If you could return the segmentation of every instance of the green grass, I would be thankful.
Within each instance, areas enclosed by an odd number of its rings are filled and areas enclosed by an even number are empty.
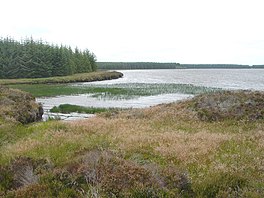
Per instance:
[[[20,156],[27,156],[36,159],[43,158],[51,160],[56,166],[61,166],[66,163],[70,158],[75,156],[76,152],[80,151],[85,148],[87,149],[100,148],[107,148],[110,144],[106,135],[94,135],[93,133],[83,134],[81,139],[77,138],[77,139],[69,137],[73,135],[72,131],[74,130],[78,131],[78,128],[69,128],[64,124],[60,122],[54,121],[49,121],[40,123],[28,125],[18,125],[11,123],[7,123],[1,126],[0,147],[1,154],[0,155],[0,166],[9,163],[13,159]],[[21,141],[22,144],[15,150],[5,150],[6,146],[11,145],[16,143]],[[23,149],[28,146],[30,147],[33,146],[34,149]],[[22,142],[24,141],[28,141],[28,145],[24,144]],[[36,142],[34,144],[30,145],[32,142]],[[51,131],[51,134],[46,132]],[[56,140],[54,142],[54,136]],[[58,139],[56,138],[61,137]]]
[[[160,105],[144,109],[131,109],[106,115],[102,114],[86,120],[71,122],[54,121],[42,122],[24,125],[0,118],[0,197],[136,197],[264,197],[264,174],[263,170],[264,154],[263,114],[264,96],[263,92],[238,91],[234,92],[225,91],[201,95],[180,102]],[[131,85],[87,86],[92,89],[102,88],[107,90],[113,89],[117,96],[126,91],[133,95],[139,95],[160,93],[162,89],[166,92],[183,90],[192,91],[192,89],[204,92],[213,90],[202,89],[188,85],[183,85],[129,84]],[[65,105],[66,109],[81,111],[86,108],[70,105]],[[202,109],[208,114],[200,116]],[[250,114],[250,119],[246,116],[241,116],[241,112],[245,115]],[[20,98],[21,95],[11,95],[15,98]],[[34,178],[38,178],[37,183]],[[20,182],[21,186],[16,185]]]
[[[10,88],[15,88],[20,89],[24,91],[30,92],[33,96],[38,97],[49,97],[63,95],[91,94],[95,97],[103,99],[129,99],[141,96],[147,96],[163,94],[171,94],[175,93],[188,94],[195,94],[193,95],[204,93],[215,92],[221,89],[200,86],[196,86],[188,84],[157,84],[133,83],[131,84],[124,84],[102,85],[97,84],[82,85],[60,84],[40,84],[34,85],[36,84],[14,85],[9,85]]]
[[[41,84],[60,83],[67,83],[84,82],[99,81],[103,80],[107,80],[116,79],[122,77],[123,75],[122,73],[113,71],[112,72],[108,71],[99,71],[97,72],[83,73],[71,75],[69,76],[62,76],[56,77],[42,78],[22,79],[0,79],[0,84],[2,85],[21,84]]]
[[[55,113],[69,113],[73,112],[82,113],[92,114],[104,112],[117,111],[121,109],[115,108],[107,108],[89,107],[85,107],[76,105],[66,104],[61,104],[61,105],[53,107],[50,111],[50,112]]]
[[[4,197],[13,193],[13,197],[75,197],[91,197],[95,195],[99,197],[190,197],[264,197],[263,173],[264,151],[263,147],[264,139],[263,131],[264,125],[263,119],[249,120],[242,118],[238,119],[226,117],[218,121],[207,121],[199,118],[197,108],[214,107],[221,103],[217,100],[218,93],[211,95],[204,95],[210,103],[204,104],[200,97],[195,97],[190,100],[142,109],[136,109],[121,111],[116,114],[105,117],[99,115],[90,119],[72,122],[51,121],[26,125],[2,122],[0,124],[0,178],[7,178],[0,181],[0,195]],[[18,175],[28,181],[32,175],[28,173],[31,169],[40,181],[36,184],[23,185],[19,188],[12,182],[18,180]],[[263,105],[263,94],[249,93],[252,100],[253,110],[261,105],[253,101],[258,101]],[[196,102],[203,103],[203,107],[190,105]],[[229,102],[230,93],[224,92]],[[245,103],[243,99],[238,98],[241,102]],[[244,104],[241,108],[247,108]],[[25,174],[22,170],[27,170]],[[246,96],[238,95],[247,98]]]

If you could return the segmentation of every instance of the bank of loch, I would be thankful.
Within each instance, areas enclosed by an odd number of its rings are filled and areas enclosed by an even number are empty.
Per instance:
[[[112,71],[98,71],[96,72],[82,73],[70,75],[68,76],[61,76],[45,78],[36,78],[16,79],[0,79],[0,84],[4,85],[8,85],[27,84],[47,84],[66,83],[85,82],[99,81],[115,79],[121,78],[124,75],[120,72]]]
[[[66,123],[58,121],[51,121],[22,126],[13,125],[12,135],[14,139],[1,136],[0,159],[0,196],[17,197],[229,197],[264,197],[263,177],[264,149],[264,124],[263,119],[264,92],[242,91],[214,92],[216,93],[203,94],[181,102],[159,105],[150,108],[129,110],[112,113],[107,112],[90,119]],[[7,129],[1,130],[7,133]]]

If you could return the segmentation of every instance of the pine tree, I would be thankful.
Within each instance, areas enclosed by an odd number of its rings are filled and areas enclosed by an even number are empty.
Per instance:
[[[87,50],[81,51],[76,47],[74,53],[70,47],[62,46],[56,46],[45,43],[41,40],[35,42],[32,38],[28,38],[19,42],[16,41],[10,38],[6,38],[4,39],[0,39],[0,78],[31,78],[42,77],[59,76],[68,75],[76,73],[95,71],[96,67],[95,60],[96,62],[95,56]]]

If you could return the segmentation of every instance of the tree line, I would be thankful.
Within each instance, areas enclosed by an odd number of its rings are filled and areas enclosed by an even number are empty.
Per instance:
[[[186,69],[264,69],[264,65],[250,65],[234,64],[181,64],[181,68]]]
[[[178,63],[167,63],[149,62],[98,62],[97,64],[99,69],[104,69],[109,70],[107,69],[116,70],[126,70],[135,69],[175,69],[180,67],[180,64]]]
[[[254,65],[251,67],[258,69],[264,69],[264,65]]]
[[[189,64],[171,63],[167,63],[147,62],[97,62],[98,68],[98,69],[115,70],[122,70],[143,69],[258,69],[264,69],[264,65],[255,65],[249,66],[251,65],[233,64]]]
[[[185,69],[249,69],[250,67],[249,65],[235,64],[181,64],[182,68]]]
[[[46,42],[40,41],[42,40],[35,41],[31,38],[29,39],[25,39],[19,42],[13,39],[9,38],[0,38],[0,78],[36,78],[56,76],[60,76],[69,75],[77,73],[91,72],[96,70],[97,68],[95,55],[88,50],[81,50],[76,47],[73,51],[71,47],[60,45],[51,45]]]

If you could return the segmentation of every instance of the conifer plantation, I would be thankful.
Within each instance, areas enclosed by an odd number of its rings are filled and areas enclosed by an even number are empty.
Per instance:
[[[13,78],[36,78],[56,76],[61,76],[74,74],[79,73],[91,72],[96,70],[96,59],[95,55],[88,50],[81,50],[76,47],[73,51],[71,47],[65,46],[51,45],[47,43],[40,40],[34,41],[32,38],[23,40],[19,42],[14,40],[10,38],[0,38],[0,78],[4,79]]]

